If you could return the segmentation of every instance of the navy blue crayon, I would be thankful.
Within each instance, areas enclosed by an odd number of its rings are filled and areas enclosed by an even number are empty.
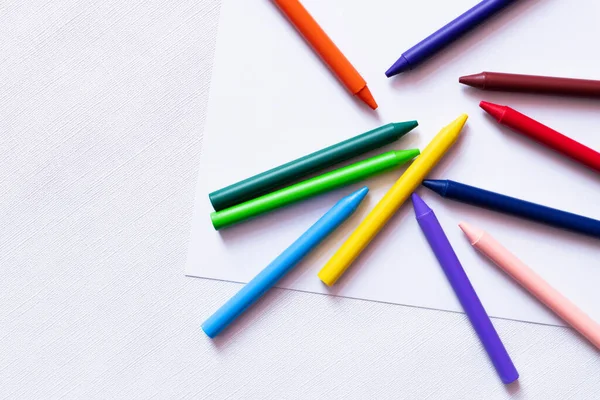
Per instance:
[[[443,197],[465,203],[542,223],[559,228],[591,236],[600,239],[600,221],[587,217],[556,209],[489,191],[449,180],[425,180],[422,184]]]
[[[484,0],[414,46],[402,54],[400,57],[385,73],[387,77],[391,77],[405,71],[413,68],[475,27],[516,0]]]

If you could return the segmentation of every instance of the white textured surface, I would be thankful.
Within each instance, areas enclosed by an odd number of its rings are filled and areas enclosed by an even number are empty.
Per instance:
[[[274,291],[220,339],[211,343],[199,329],[200,322],[240,286],[233,284],[185,277],[183,272],[214,47],[219,1],[179,1],[72,0],[39,2],[10,0],[0,2],[0,269],[0,399],[8,398],[245,398],[325,398],[600,399],[600,354],[569,329],[498,320],[494,321],[521,374],[520,387],[503,388],[463,315],[279,290]]]

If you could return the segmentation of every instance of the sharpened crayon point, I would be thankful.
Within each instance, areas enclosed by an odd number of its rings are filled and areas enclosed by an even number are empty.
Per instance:
[[[368,187],[365,186],[340,200],[340,202],[345,202],[348,204],[354,204],[355,208],[360,204],[367,194],[369,190]]]
[[[493,117],[498,121],[500,121],[504,115],[505,111],[505,110],[504,106],[499,105],[492,103],[484,101],[481,101],[479,105],[485,111]]]
[[[411,149],[394,151],[394,152],[399,163],[404,163],[420,155],[420,150],[415,148],[416,149]]]
[[[448,187],[449,186],[448,181],[442,180],[433,180],[427,179],[422,182],[423,186],[429,189],[442,196],[443,197],[445,197]]]
[[[478,228],[476,228],[465,222],[462,222],[458,225],[465,234],[469,240],[471,244],[471,245],[475,245],[480,240],[484,233],[484,231]]]
[[[361,90],[356,93],[356,96],[369,106],[371,108],[374,110],[378,108],[378,104],[377,104],[368,87],[364,86]]]
[[[448,125],[447,124],[446,129],[452,129],[457,131],[460,132],[464,126],[468,118],[468,114],[462,114]]]
[[[400,132],[403,134],[417,127],[418,125],[418,121],[414,120],[410,121],[398,122],[392,122],[391,124],[393,125],[394,129]]]
[[[385,74],[388,78],[396,75],[411,69],[410,63],[408,61],[404,56],[401,56],[385,73]]]
[[[431,208],[426,204],[419,195],[415,193],[411,193],[411,198],[416,217],[418,219],[432,212]]]
[[[463,76],[459,78],[459,83],[476,88],[480,89],[484,89],[485,87],[485,82],[486,76],[482,73],[478,73],[480,74],[475,74],[471,75]]]

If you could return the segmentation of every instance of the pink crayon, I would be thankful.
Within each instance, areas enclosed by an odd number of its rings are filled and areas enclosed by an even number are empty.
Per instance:
[[[592,319],[568,299],[550,285],[485,231],[463,222],[459,225],[473,246],[492,261],[499,267],[550,309],[587,339],[595,346],[600,349],[600,325]]]

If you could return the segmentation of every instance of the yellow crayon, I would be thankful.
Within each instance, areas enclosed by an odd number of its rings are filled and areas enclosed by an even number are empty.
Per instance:
[[[439,132],[405,172],[401,176],[343,244],[318,274],[319,278],[328,286],[332,286],[343,274],[411,194],[416,189],[431,170],[435,166],[457,139],[468,117],[465,113],[464,113]]]

